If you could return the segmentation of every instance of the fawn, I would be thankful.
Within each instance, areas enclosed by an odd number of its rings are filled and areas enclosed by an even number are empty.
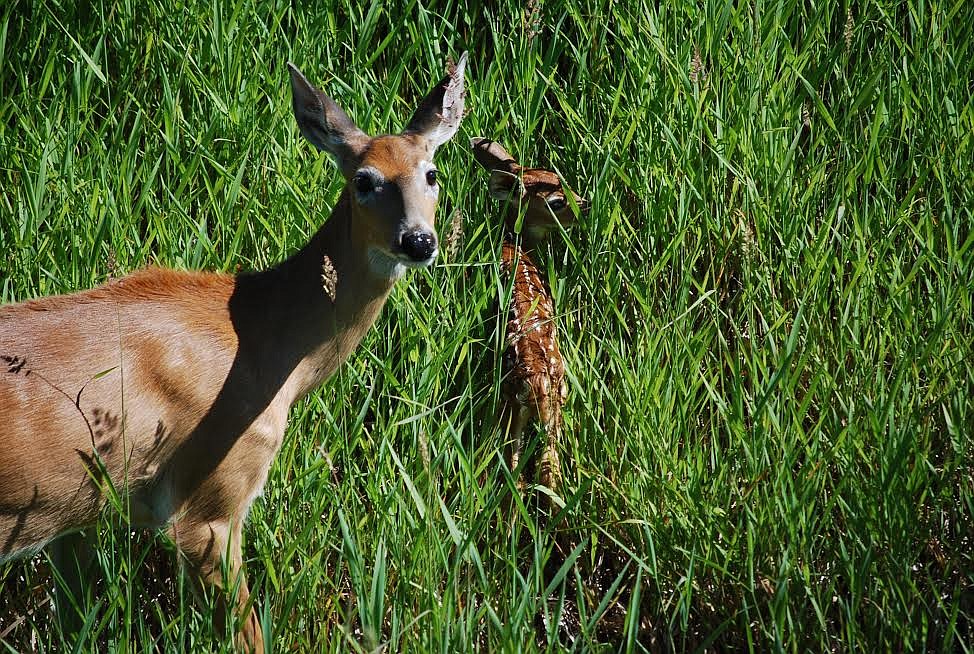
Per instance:
[[[439,253],[434,218],[439,188],[433,153],[458,132],[464,108],[465,53],[421,103],[402,134],[371,137],[361,131],[341,108],[289,63],[294,115],[303,137],[333,156],[347,184],[329,218],[302,250],[269,270],[238,275],[146,269],[90,291],[0,306],[0,562],[96,522],[109,484],[126,496],[133,526],[166,528],[189,569],[207,585],[220,587],[218,614],[224,621],[232,611],[239,619],[236,646],[249,651],[263,651],[263,635],[242,572],[241,529],[253,500],[262,490],[273,458],[281,446],[290,407],[331,375],[355,349],[380,312],[394,284],[408,268],[428,266]],[[237,596],[231,601],[225,589],[236,582]],[[223,566],[234,578],[223,579]]]
[[[545,429],[546,442],[541,458],[538,477],[542,485],[556,493],[562,479],[558,448],[562,424],[562,407],[567,395],[564,362],[558,346],[554,304],[547,281],[532,258],[545,238],[560,225],[566,227],[575,222],[575,215],[565,193],[570,193],[575,205],[582,211],[587,210],[587,200],[564,188],[558,174],[544,169],[521,167],[498,142],[476,137],[471,142],[476,160],[490,172],[489,189],[492,197],[506,203],[504,218],[505,229],[501,263],[504,276],[513,283],[506,333],[507,346],[502,359],[502,407],[499,424],[507,427],[510,442],[509,463],[513,471],[518,465],[521,448],[521,436],[529,421],[537,418]],[[519,207],[526,208],[520,238],[515,232],[520,212]]]

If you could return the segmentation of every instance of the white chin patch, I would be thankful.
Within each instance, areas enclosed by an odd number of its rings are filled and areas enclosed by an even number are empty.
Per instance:
[[[403,276],[406,270],[404,263],[397,258],[375,247],[370,247],[368,252],[369,266],[371,271],[376,277],[393,280],[397,280]]]
[[[408,259],[401,259],[400,262],[408,268],[425,268],[431,266],[436,259],[438,252],[437,248],[428,259],[419,262]]]

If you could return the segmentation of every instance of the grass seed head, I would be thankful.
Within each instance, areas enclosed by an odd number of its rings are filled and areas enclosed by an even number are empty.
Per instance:
[[[450,226],[447,235],[445,253],[448,260],[452,261],[462,248],[464,237],[462,219],[462,214],[458,208],[452,214]]]
[[[120,277],[120,269],[118,265],[116,254],[114,248],[109,247],[106,264],[108,279],[110,281]]]
[[[695,46],[693,55],[690,66],[689,76],[692,83],[697,83],[701,80],[706,77],[700,52],[699,47]]]
[[[853,12],[851,6],[847,9],[847,15],[843,33],[845,46],[847,51],[851,48],[851,45],[854,27],[855,26]]]
[[[337,296],[337,272],[330,258],[326,255],[322,259],[321,277],[322,287],[328,297],[334,302]]]
[[[528,0],[525,7],[524,22],[527,40],[532,40],[540,34],[541,20],[540,12],[541,4],[540,0]]]

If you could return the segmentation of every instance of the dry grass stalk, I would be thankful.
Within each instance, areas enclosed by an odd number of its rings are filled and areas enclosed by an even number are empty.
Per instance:
[[[321,279],[323,289],[328,297],[334,302],[337,296],[337,272],[330,258],[326,254],[322,260]]]

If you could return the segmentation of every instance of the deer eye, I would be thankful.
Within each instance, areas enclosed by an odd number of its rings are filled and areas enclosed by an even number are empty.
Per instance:
[[[565,207],[566,205],[564,198],[558,197],[547,201],[548,207],[553,211],[558,211]]]
[[[357,192],[364,195],[368,194],[374,191],[375,187],[375,183],[372,177],[366,173],[360,172],[354,175],[352,182]]]
[[[437,170],[430,170],[426,172],[426,181],[429,186],[435,186],[437,183]]]

